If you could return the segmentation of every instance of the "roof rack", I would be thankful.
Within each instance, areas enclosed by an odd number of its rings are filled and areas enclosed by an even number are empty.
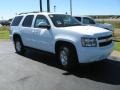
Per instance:
[[[39,13],[39,11],[32,11],[34,12],[30,12],[20,13],[18,15],[26,14],[31,13]]]
[[[39,11],[32,11],[34,12],[29,12],[19,13],[18,15],[26,14],[31,13],[39,13],[41,12]],[[42,11],[41,13],[44,12],[48,12],[46,11]]]

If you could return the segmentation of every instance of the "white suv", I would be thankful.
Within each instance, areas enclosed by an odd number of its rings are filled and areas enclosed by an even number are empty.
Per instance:
[[[22,54],[25,52],[25,47],[28,47],[52,53],[56,55],[58,55],[57,56],[61,63],[64,68],[69,69],[79,63],[88,63],[103,60],[107,58],[111,53],[113,48],[112,33],[111,31],[97,27],[91,26],[84,26],[80,25],[80,22],[76,20],[76,19],[69,15],[62,14],[46,13],[27,13],[29,14],[24,14],[16,16],[13,20],[10,28],[11,30],[11,36],[13,40],[15,45],[15,49],[17,53]]]

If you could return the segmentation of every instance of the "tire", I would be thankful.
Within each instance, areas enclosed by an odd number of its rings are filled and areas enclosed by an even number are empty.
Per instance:
[[[59,48],[58,53],[58,58],[60,61],[60,62],[64,69],[70,71],[75,68],[78,64],[77,54],[75,48],[74,48],[71,46],[65,45],[63,45]]]
[[[16,38],[14,41],[15,48],[16,52],[17,53],[21,55],[23,55],[25,52],[25,48],[23,44],[21,39],[20,38]]]

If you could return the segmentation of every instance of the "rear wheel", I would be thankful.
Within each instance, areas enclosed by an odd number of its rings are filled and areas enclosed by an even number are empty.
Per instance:
[[[75,48],[74,48],[71,46],[65,45],[67,46],[63,45],[59,48],[58,53],[58,57],[60,61],[60,62],[64,69],[69,70],[71,70],[77,66],[78,62],[77,63],[78,59],[77,61],[77,56]]]
[[[14,41],[16,53],[20,54],[24,54],[25,53],[25,49],[22,42],[20,38],[16,38]]]

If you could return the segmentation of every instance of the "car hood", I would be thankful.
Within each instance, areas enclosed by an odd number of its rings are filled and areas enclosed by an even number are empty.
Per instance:
[[[111,31],[101,28],[93,26],[70,26],[72,27],[68,27],[60,28],[64,30],[69,30],[69,31],[78,33],[84,35],[93,35],[107,33],[107,34],[111,33]]]
[[[107,29],[112,31],[113,28],[111,24],[106,23],[102,24],[101,23],[97,23],[96,26],[99,27]]]

